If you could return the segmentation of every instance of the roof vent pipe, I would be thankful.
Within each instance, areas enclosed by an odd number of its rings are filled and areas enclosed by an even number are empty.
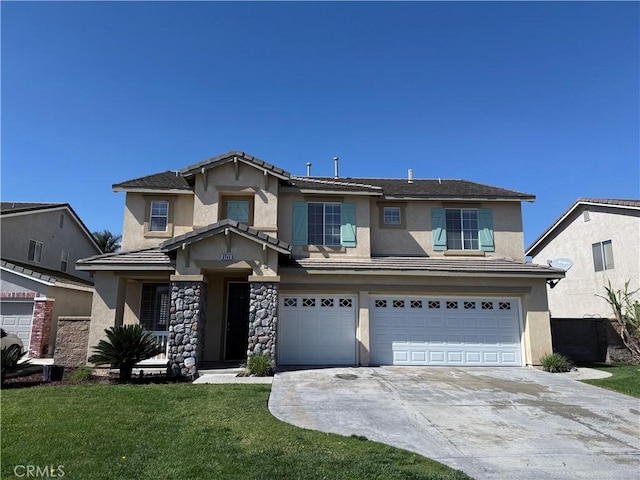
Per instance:
[[[308,162],[306,163],[307,171],[307,177],[310,177],[311,175],[311,169],[312,163]]]
[[[408,183],[411,184],[413,183],[413,171],[412,169],[408,169]]]
[[[339,171],[338,169],[339,157],[335,156],[334,159],[334,178],[337,179],[339,178]]]

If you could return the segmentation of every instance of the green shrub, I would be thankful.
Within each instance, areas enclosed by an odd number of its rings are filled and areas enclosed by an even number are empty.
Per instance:
[[[253,376],[272,376],[275,369],[275,362],[270,353],[261,353],[248,356],[247,361],[241,366],[245,371],[246,376],[252,375]]]
[[[149,332],[145,332],[141,324],[116,326],[104,330],[108,340],[101,340],[94,349],[94,354],[89,357],[89,362],[99,365],[112,365],[119,369],[119,381],[131,381],[132,371],[135,364],[160,354],[162,350]]]
[[[93,374],[93,370],[88,366],[82,366],[77,368],[69,375],[68,380],[72,382],[79,382],[86,381],[92,378]]]
[[[541,363],[544,370],[551,373],[566,372],[570,371],[573,366],[570,360],[565,356],[561,354],[557,353],[544,354],[541,358]]]

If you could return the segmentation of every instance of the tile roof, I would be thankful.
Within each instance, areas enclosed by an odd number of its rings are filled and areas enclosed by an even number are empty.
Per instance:
[[[247,237],[259,243],[267,245],[274,249],[283,253],[289,253],[291,250],[291,245],[284,241],[278,239],[246,225],[230,219],[226,219],[198,229],[194,231],[166,240],[159,247],[165,252],[180,248],[182,244],[190,244],[223,232],[228,229]]]
[[[107,267],[110,269],[125,269],[134,267],[161,270],[174,270],[174,261],[157,247],[130,251],[118,252],[94,256],[78,260],[75,264],[79,270],[86,270],[90,271],[95,269],[91,267]]]
[[[31,211],[62,207],[69,204],[63,203],[47,203],[25,202],[0,202],[0,213],[13,213]]]
[[[290,174],[284,170],[249,154],[239,151],[230,151],[223,154],[208,159],[195,164],[190,165],[184,168],[180,172],[181,174],[186,176],[198,173],[204,168],[208,168],[230,162],[235,158],[250,164],[252,164],[268,171],[280,177],[289,178]]]
[[[170,171],[163,172],[137,178],[114,184],[111,186],[115,190],[123,190],[135,188],[158,190],[192,190],[192,188],[179,172]]]
[[[468,259],[459,259],[424,257],[373,257],[369,259],[339,260],[315,259],[292,259],[280,268],[286,268],[338,272],[344,273],[353,272],[415,272],[427,275],[432,274],[440,275],[445,274],[492,275],[537,276],[548,278],[564,278],[564,271],[547,266],[496,258]]]
[[[606,207],[625,208],[636,209],[640,208],[640,200],[636,199],[623,199],[580,197],[572,204],[540,235],[536,238],[526,250],[526,255],[531,256],[535,255],[540,248],[547,243],[545,241],[550,234],[554,230],[576,209],[582,205],[593,205]]]
[[[76,277],[67,273],[31,265],[12,260],[3,260],[0,260],[0,266],[10,271],[32,278],[33,280],[60,285],[77,285],[85,287],[93,287],[93,282]]]
[[[424,198],[453,199],[463,198],[468,199],[509,199],[531,201],[535,199],[534,195],[464,180],[450,179],[414,179],[411,183],[405,179],[343,177],[336,179],[329,177],[296,177],[291,178],[290,183],[295,187],[301,189],[318,189],[352,191],[366,189],[377,190],[385,196],[418,197]]]

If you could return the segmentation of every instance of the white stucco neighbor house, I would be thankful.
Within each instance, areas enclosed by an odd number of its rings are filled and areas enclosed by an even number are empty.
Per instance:
[[[93,281],[90,273],[76,270],[75,262],[81,258],[102,253],[91,233],[69,204],[63,203],[2,202],[0,206],[1,240],[0,280],[0,323],[3,329],[16,334],[22,339],[24,347],[32,359],[53,355],[59,317],[90,316],[93,292]]]
[[[567,258],[574,262],[564,278],[548,290],[549,308],[552,317],[560,319],[610,318],[612,314],[610,305],[597,295],[605,295],[604,287],[609,281],[614,289],[624,288],[625,282],[630,280],[630,290],[637,290],[640,286],[640,200],[630,199],[579,198],[531,244],[526,253],[534,263],[543,264],[561,258]]]
[[[114,325],[139,323],[153,333],[166,352],[154,360],[168,363],[171,369],[184,371],[185,358],[193,358],[197,363],[238,362],[255,353],[268,352],[282,365],[437,365],[518,366],[538,364],[540,356],[552,350],[546,282],[565,277],[561,270],[525,262],[521,203],[534,201],[534,195],[462,180],[398,178],[345,178],[338,175],[337,161],[333,177],[295,176],[276,166],[242,152],[232,151],[174,171],[162,172],[112,185],[114,191],[126,193],[121,252],[81,259],[77,269],[94,272],[96,293],[93,301],[88,352],[104,335],[105,329]]]

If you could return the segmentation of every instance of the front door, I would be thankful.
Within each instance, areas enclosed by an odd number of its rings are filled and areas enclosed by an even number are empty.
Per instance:
[[[228,282],[228,289],[226,327],[225,361],[245,360],[246,356],[248,340],[249,320],[249,284],[246,282]]]

